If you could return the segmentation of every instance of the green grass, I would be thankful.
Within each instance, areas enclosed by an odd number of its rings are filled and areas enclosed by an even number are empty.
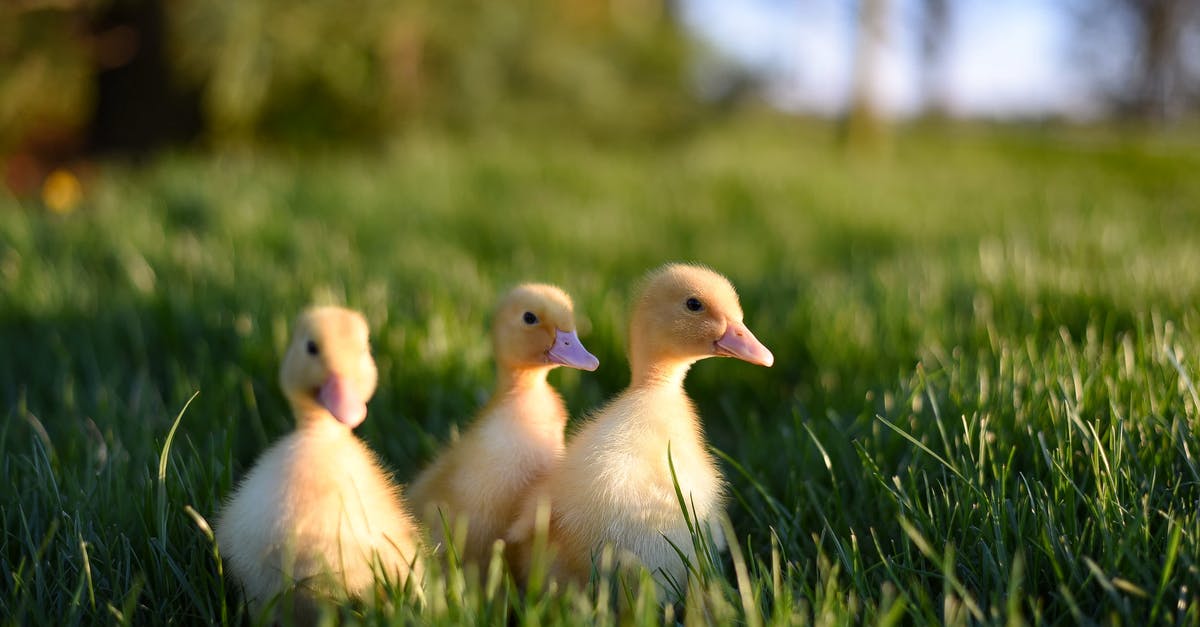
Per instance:
[[[571,292],[586,319],[584,339],[603,364],[597,373],[559,372],[552,376],[577,417],[619,390],[628,378],[622,347],[629,287],[648,269],[671,259],[704,262],[727,274],[739,288],[750,327],[777,355],[771,370],[722,359],[700,363],[687,381],[732,489],[728,510],[738,550],[694,565],[699,583],[684,605],[661,607],[644,580],[573,594],[524,594],[499,579],[469,584],[456,572],[432,584],[428,608],[343,609],[369,622],[641,624],[669,620],[746,624],[1200,622],[1200,251],[1200,158],[1194,136],[1124,139],[1100,131],[975,130],[902,132],[883,159],[854,159],[838,153],[830,131],[794,123],[758,121],[717,126],[685,141],[653,146],[601,146],[560,138],[411,136],[373,154],[174,156],[140,168],[107,163],[90,184],[85,205],[68,216],[49,215],[34,202],[0,197],[0,394],[4,536],[0,540],[0,618],[11,624],[246,622],[237,587],[222,575],[205,524],[258,453],[291,426],[274,379],[291,318],[309,302],[333,300],[365,311],[382,380],[361,434],[407,482],[485,398],[492,380],[486,325],[492,300],[520,280],[555,281]]]

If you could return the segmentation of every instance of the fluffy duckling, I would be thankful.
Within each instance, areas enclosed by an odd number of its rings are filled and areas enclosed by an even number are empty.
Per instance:
[[[550,370],[560,365],[592,371],[600,362],[584,348],[577,335],[571,298],[561,290],[550,285],[524,284],[510,291],[500,302],[494,316],[492,337],[497,376],[494,393],[468,430],[437,457],[413,483],[408,492],[415,512],[425,520],[434,542],[443,542],[446,524],[456,535],[456,548],[465,564],[487,565],[495,539],[502,538],[513,521],[517,507],[527,488],[551,466],[562,452],[567,413],[562,399],[546,380]],[[465,537],[456,530],[465,525]]]
[[[694,560],[693,547],[677,498],[668,462],[668,447],[682,495],[699,520],[711,524],[723,508],[723,482],[713,459],[706,449],[698,416],[682,385],[693,362],[712,356],[727,356],[764,366],[773,365],[773,354],[747,329],[735,290],[725,277],[703,267],[673,264],[651,272],[645,280],[631,316],[629,346],[632,384],[590,419],[568,443],[559,464],[532,490],[507,537],[515,544],[517,570],[526,569],[539,508],[549,507],[549,540],[554,561],[550,573],[551,577],[585,583],[591,572],[594,558],[605,545],[611,545],[620,564],[642,564],[653,573],[662,591],[669,592],[672,583],[686,585],[686,570],[672,543]]]
[[[280,383],[295,415],[297,429],[267,449],[242,481],[220,515],[215,533],[230,572],[241,582],[255,614],[277,594],[295,588],[295,614],[303,622],[311,622],[315,598],[369,597],[379,575],[400,586],[410,574],[417,576],[417,529],[402,505],[399,491],[368,447],[353,435],[352,430],[366,418],[366,404],[376,389],[377,369],[370,353],[367,322],[358,312],[332,306],[307,309],[298,319],[281,368]]]

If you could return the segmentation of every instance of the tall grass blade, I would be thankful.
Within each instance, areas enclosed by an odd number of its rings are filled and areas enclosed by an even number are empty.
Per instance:
[[[175,418],[165,440],[159,456],[157,479],[158,483],[157,502],[158,508],[159,538],[165,545],[167,541],[167,514],[166,475],[168,459],[174,436],[184,414],[192,402],[199,395],[199,390],[196,390],[184,405]]]

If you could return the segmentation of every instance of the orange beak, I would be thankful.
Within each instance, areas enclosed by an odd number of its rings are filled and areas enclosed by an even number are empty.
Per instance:
[[[732,357],[754,364],[768,367],[772,366],[774,359],[773,355],[751,332],[743,323],[730,320],[727,324],[727,328],[723,336],[714,343],[715,351],[717,355]]]
[[[554,345],[547,352],[547,358],[552,363],[594,372],[600,363],[597,358],[586,350],[575,331],[569,331],[556,330],[556,337]]]
[[[324,407],[340,422],[352,429],[362,423],[366,416],[367,412],[366,402],[350,387],[344,379],[336,374],[331,374],[318,392],[318,402]]]

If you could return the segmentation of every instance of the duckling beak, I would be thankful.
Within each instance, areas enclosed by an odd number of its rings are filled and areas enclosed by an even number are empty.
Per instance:
[[[340,422],[352,429],[362,423],[366,416],[367,412],[366,402],[349,386],[344,378],[333,373],[321,387],[318,393],[317,400],[325,408]]]
[[[714,343],[716,355],[733,357],[754,364],[769,367],[773,365],[774,359],[773,355],[751,332],[743,323],[731,320],[727,324],[727,328],[723,336]]]
[[[589,371],[593,371],[598,368],[599,360],[584,348],[575,331],[556,330],[554,345],[547,352],[547,358],[552,363],[558,364]]]

